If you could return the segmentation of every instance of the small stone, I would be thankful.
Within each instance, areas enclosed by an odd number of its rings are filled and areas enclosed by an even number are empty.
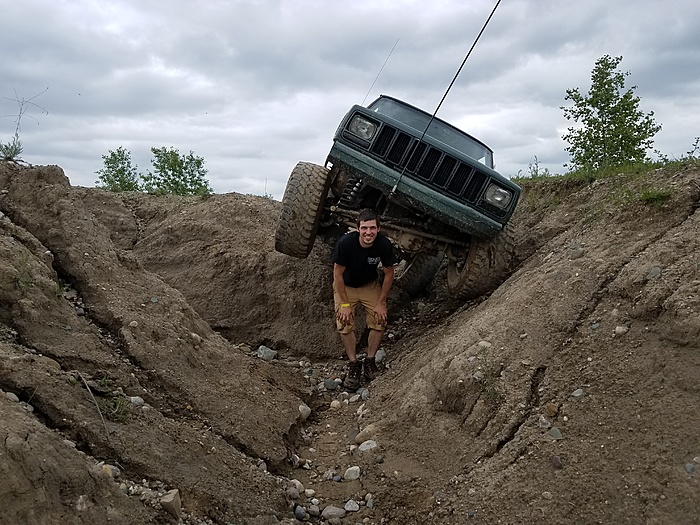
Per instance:
[[[339,475],[337,474],[332,476],[332,480],[335,482],[340,482],[342,481],[342,477]]]
[[[579,388],[572,392],[572,396],[577,398],[582,397],[585,395],[585,391],[583,389]]]
[[[168,492],[161,498],[160,503],[164,510],[178,520],[179,520],[181,512],[181,502],[178,489],[173,489]]]
[[[344,479],[350,481],[359,479],[361,474],[361,470],[359,466],[352,466],[347,469],[344,475]]]
[[[358,448],[360,452],[366,452],[371,451],[377,448],[378,445],[377,445],[376,441],[372,440],[367,440],[360,444]]]
[[[15,402],[19,402],[19,400],[18,396],[11,392],[5,392],[5,397],[10,400]]]
[[[344,510],[348,512],[355,512],[359,511],[360,507],[360,506],[355,500],[351,499],[345,503]]]
[[[260,345],[257,351],[257,357],[267,361],[272,361],[277,356],[277,352],[264,345]]]
[[[551,423],[548,420],[544,415],[540,415],[539,417],[538,426],[541,428],[548,429],[551,427]]]
[[[120,476],[121,472],[119,468],[115,466],[107,464],[103,464],[101,468],[104,473],[113,478],[117,478]]]
[[[137,396],[130,396],[129,399],[130,403],[136,406],[143,406],[145,403],[143,399],[141,397]]]
[[[301,506],[297,505],[294,509],[294,514],[296,519],[300,521],[304,520],[306,516],[306,510]]]
[[[354,440],[356,444],[361,444],[369,439],[374,437],[379,429],[377,425],[372,422],[363,429],[355,436]]]
[[[304,490],[304,493],[307,498],[312,498],[315,496],[316,492],[314,489],[309,488]]]
[[[305,421],[310,415],[311,413],[311,409],[305,404],[301,404],[299,407],[300,419],[301,421]]]
[[[87,495],[80,495],[76,503],[76,509],[79,513],[84,511],[89,507],[90,501]]]
[[[319,517],[321,514],[319,506],[315,504],[311,504],[313,505],[309,506],[308,511],[309,515],[313,517]]]
[[[340,519],[346,516],[346,510],[332,505],[329,505],[324,508],[321,514],[324,519],[329,520],[336,518],[336,519]]]
[[[660,267],[656,266],[650,269],[646,276],[646,280],[650,280],[655,279],[660,277],[662,273],[662,269]]]
[[[139,324],[137,321],[132,321],[129,323],[129,327],[132,328],[138,328]]]
[[[195,345],[198,345],[202,343],[203,339],[203,338],[196,333],[192,332],[190,333],[190,337]]]
[[[542,493],[542,497],[545,499],[550,500],[554,497],[553,496],[550,491],[546,491]]]
[[[618,325],[615,329],[615,335],[622,335],[626,334],[629,330],[630,329],[626,326],[622,325]]]
[[[571,250],[570,255],[570,257],[569,255],[570,260],[575,260],[580,258],[583,257],[584,253],[584,249],[580,247],[576,247]]]
[[[330,408],[336,410],[340,409],[341,408],[343,404],[341,401],[337,400],[333,400],[330,405]]]
[[[325,388],[330,391],[335,391],[338,387],[338,383],[335,379],[327,378],[323,380],[323,383]]]
[[[691,463],[686,463],[685,465],[685,469],[688,474],[693,475],[696,471],[697,468],[695,464]]]
[[[552,402],[548,402],[544,407],[544,411],[547,416],[550,417],[555,417],[558,413],[559,409],[557,405],[556,404]]]
[[[305,491],[305,488],[301,481],[300,481],[296,479],[291,479],[290,482],[291,486],[296,489],[298,493],[301,493]]]
[[[300,494],[296,487],[288,487],[286,490],[286,494],[288,498],[295,501],[299,499]]]
[[[556,455],[551,458],[551,462],[554,467],[558,469],[562,469],[564,465],[562,460],[558,455],[557,457]]]
[[[376,352],[375,357],[375,362],[377,363],[381,363],[385,360],[386,356],[386,350],[382,349],[380,349]]]
[[[557,427],[553,427],[548,430],[547,434],[552,438],[556,440],[563,439],[563,437],[561,432]]]

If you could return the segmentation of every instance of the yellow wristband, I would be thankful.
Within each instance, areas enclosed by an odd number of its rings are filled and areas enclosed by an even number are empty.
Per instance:
[[[351,307],[351,304],[349,303],[341,303],[340,305],[341,309],[343,307]]]

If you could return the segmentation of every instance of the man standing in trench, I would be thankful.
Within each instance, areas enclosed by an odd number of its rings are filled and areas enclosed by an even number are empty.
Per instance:
[[[334,264],[333,277],[333,286],[337,328],[340,335],[344,349],[349,360],[347,376],[344,383],[346,388],[353,391],[359,389],[362,364],[357,361],[354,315],[356,304],[362,304],[366,314],[366,324],[369,329],[367,356],[364,362],[364,375],[370,382],[378,373],[375,358],[387,321],[387,299],[394,280],[394,266],[397,261],[391,242],[380,231],[380,218],[374,210],[362,210],[357,217],[357,231],[349,232],[338,240],[331,259]],[[378,266],[381,261],[384,277],[382,284],[378,282]]]

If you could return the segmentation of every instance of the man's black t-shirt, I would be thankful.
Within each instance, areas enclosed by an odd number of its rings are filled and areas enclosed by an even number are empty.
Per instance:
[[[335,247],[331,261],[345,267],[343,279],[346,286],[358,288],[378,279],[377,267],[380,261],[384,267],[394,266],[397,261],[391,242],[380,232],[371,246],[367,248],[362,247],[359,240],[359,232],[355,231],[346,234],[340,238]]]

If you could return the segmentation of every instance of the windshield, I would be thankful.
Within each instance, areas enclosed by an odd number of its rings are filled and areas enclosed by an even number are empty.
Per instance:
[[[430,124],[430,128],[425,134],[465,154],[490,168],[493,168],[493,153],[489,148],[465,133],[435,117]],[[430,115],[410,106],[390,98],[382,97],[372,103],[369,107],[372,111],[382,114],[411,127],[422,134],[431,119]]]

